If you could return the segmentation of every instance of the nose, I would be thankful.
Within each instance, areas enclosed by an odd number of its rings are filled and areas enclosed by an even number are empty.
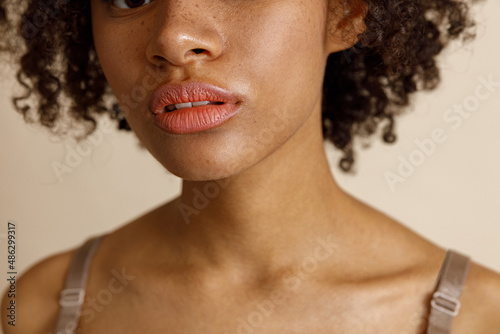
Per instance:
[[[183,66],[193,62],[210,60],[218,58],[222,54],[224,45],[223,36],[219,31],[216,20],[217,14],[214,9],[201,4],[205,1],[193,0],[182,1],[176,0],[172,1],[159,1],[154,20],[154,24],[150,40],[147,46],[146,51],[148,60],[157,68],[163,67],[166,63],[177,66]]]

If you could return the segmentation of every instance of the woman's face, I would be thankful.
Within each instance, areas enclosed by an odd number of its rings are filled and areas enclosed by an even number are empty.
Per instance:
[[[319,122],[311,122],[310,117],[317,117],[321,111],[321,90],[327,55],[333,51],[328,34],[328,4],[324,0],[127,0],[92,0],[92,17],[95,46],[105,75],[130,125],[145,147],[173,174],[188,180],[204,180],[221,178],[237,174],[261,161],[301,131],[322,131]],[[179,134],[170,132],[157,125],[151,106],[155,90],[166,84],[182,84],[200,82],[217,86],[234,94],[237,113],[222,124],[207,130]],[[306,129],[308,123],[315,124]]]

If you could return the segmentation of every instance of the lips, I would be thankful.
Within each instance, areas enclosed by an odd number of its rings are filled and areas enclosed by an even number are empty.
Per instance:
[[[161,86],[155,90],[151,98],[150,109],[154,115],[173,110],[172,105],[206,101],[210,104],[237,103],[239,100],[237,96],[226,90],[206,83],[198,82],[190,82],[192,83],[180,84],[168,84]],[[188,105],[184,105],[183,109]],[[165,109],[168,105],[169,109]]]
[[[149,107],[154,116],[154,120],[158,127],[167,132],[174,134],[187,134],[204,131],[218,126],[225,122],[237,114],[241,106],[239,97],[225,89],[205,83],[199,82],[192,82],[183,84],[168,84],[161,86],[153,92]]]

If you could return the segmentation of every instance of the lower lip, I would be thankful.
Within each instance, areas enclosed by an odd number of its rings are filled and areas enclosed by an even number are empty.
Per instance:
[[[155,119],[158,126],[162,129],[172,134],[189,134],[203,131],[217,127],[231,118],[238,112],[240,105],[228,103],[217,105],[206,105],[180,109],[155,115]]]

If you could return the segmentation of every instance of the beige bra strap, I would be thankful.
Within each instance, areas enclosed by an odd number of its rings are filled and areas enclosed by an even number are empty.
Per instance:
[[[66,278],[65,288],[61,291],[59,303],[61,307],[55,331],[56,334],[73,334],[77,327],[82,305],[84,300],[88,271],[93,255],[103,236],[103,235],[89,239],[76,251]]]
[[[431,308],[428,325],[427,334],[447,334],[451,333],[452,322],[455,316],[459,313],[460,305],[459,299],[469,272],[470,258],[451,249],[448,250],[437,279],[437,287],[433,295],[431,302]]]

